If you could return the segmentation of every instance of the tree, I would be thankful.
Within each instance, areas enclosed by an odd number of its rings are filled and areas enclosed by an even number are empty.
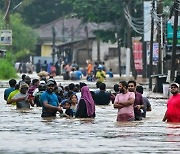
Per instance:
[[[12,46],[9,48],[8,49],[13,55],[18,56],[15,58],[20,59],[18,58],[23,58],[28,55],[31,54],[33,54],[33,52],[35,49],[36,44],[37,40],[37,36],[34,30],[28,26],[23,23],[23,19],[21,18],[20,14],[17,13],[15,14],[10,15],[10,29],[12,29]],[[0,23],[0,29],[4,29],[3,28],[5,24],[5,21],[3,20],[4,21]],[[2,13],[0,13],[0,19],[2,19]]]
[[[122,1],[116,0],[100,0],[102,1],[96,0],[85,1],[81,0],[64,0],[63,2],[73,6],[73,9],[74,15],[80,18],[85,22],[94,22],[99,23],[104,22],[108,22],[112,23],[113,27],[109,30],[102,31],[97,31],[94,33],[104,41],[108,41],[110,40],[113,42],[117,41],[119,43],[119,39],[125,41],[124,38],[129,30],[125,30],[127,27],[125,22],[124,9],[127,5],[128,0],[120,0]],[[131,1],[131,5],[133,8],[132,12],[137,16],[141,14],[139,12],[143,10],[138,9],[141,4],[142,3],[135,1],[137,0],[133,0]],[[131,65],[133,74],[136,78],[135,68],[134,65]],[[116,33],[118,37],[118,41],[116,37],[115,39],[115,35]],[[131,58],[133,58],[133,52],[131,52]],[[121,67],[121,64],[119,64],[119,67]],[[119,62],[120,60],[122,58],[119,58]],[[128,40],[129,42],[132,40]],[[120,74],[121,76],[121,71]]]

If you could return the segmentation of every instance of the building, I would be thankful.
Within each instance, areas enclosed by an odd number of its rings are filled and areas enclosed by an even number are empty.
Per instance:
[[[54,63],[62,56],[66,62],[70,62],[75,61],[79,66],[84,67],[86,66],[86,60],[90,59],[94,62],[100,60],[105,62],[107,69],[112,68],[115,73],[118,73],[118,60],[117,43],[113,44],[110,42],[105,43],[97,39],[93,32],[100,29],[104,30],[113,28],[112,24],[106,23],[99,24],[93,23],[83,23],[80,19],[74,18],[64,19],[66,18],[60,18],[56,20],[47,24],[43,25],[37,29],[39,36],[36,52],[37,57],[34,57],[34,63],[36,63],[39,59],[46,60],[49,62],[53,62],[53,52],[54,54]],[[122,68],[126,67],[125,66],[125,61],[123,57],[125,55],[125,51],[121,53],[122,57]],[[54,51],[53,49],[54,46]]]

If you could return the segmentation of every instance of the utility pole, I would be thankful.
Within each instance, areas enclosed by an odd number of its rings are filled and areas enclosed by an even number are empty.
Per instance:
[[[162,27],[160,26],[163,26],[161,22],[162,22],[162,17],[163,9],[162,0],[158,0],[157,7],[157,13],[160,20],[160,24],[158,24],[158,42],[159,46],[158,49],[159,47],[158,51],[159,49],[158,58],[158,74],[163,74],[162,69],[163,65],[162,64],[163,59],[162,55],[163,53],[162,48],[163,47],[162,44],[163,39],[162,41],[163,36],[160,36],[164,34],[162,32]]]
[[[5,19],[6,27],[4,28],[9,29],[10,23],[9,10],[10,4],[10,0],[6,0],[5,3],[5,11],[6,9]]]
[[[84,29],[86,36],[86,46],[89,59],[92,60],[92,58],[89,51],[89,36],[87,23],[84,28]]]
[[[121,46],[119,34],[119,31],[117,31],[117,44],[118,54],[119,68],[119,75],[121,78],[122,73],[121,68]]]
[[[131,28],[129,24],[127,24],[126,28],[127,26],[127,48],[131,49],[130,50],[130,58],[131,62],[130,65],[131,63],[131,68],[132,74],[135,79],[137,78],[137,72],[135,68],[134,57],[134,55],[132,47],[132,41]],[[131,14],[132,10],[132,5],[130,4],[132,4],[130,0],[128,2],[129,13]]]
[[[153,45],[154,31],[154,17],[153,13],[155,6],[155,0],[153,0],[152,3],[151,19],[151,33],[150,48],[150,57],[149,72],[149,91],[152,91],[152,79],[151,75],[153,74]]]
[[[55,41],[56,33],[55,28],[56,27],[52,26],[52,34],[53,38],[52,47],[52,61],[54,65],[55,62]]]
[[[97,61],[100,62],[100,38],[99,37],[95,37],[97,38]],[[99,29],[99,23],[98,25],[98,31]]]
[[[176,54],[177,38],[177,34],[178,22],[178,14],[179,4],[180,2],[178,0],[174,0],[174,22],[173,37],[173,43],[172,50],[171,65],[171,81],[174,81],[175,74],[175,70]]]
[[[142,74],[144,79],[145,78],[147,77],[147,59],[146,46],[146,42],[144,40],[144,33],[142,36],[142,52],[143,50],[142,54],[143,58],[142,56],[143,60],[143,74]],[[144,18],[144,0],[142,0],[142,6],[143,20]],[[144,25],[143,28],[144,30]]]
[[[115,36],[117,44],[118,59],[119,64],[118,69],[119,67],[119,75],[121,78],[122,73],[121,68],[121,49],[120,36],[120,29],[118,20],[115,20],[116,31]]]

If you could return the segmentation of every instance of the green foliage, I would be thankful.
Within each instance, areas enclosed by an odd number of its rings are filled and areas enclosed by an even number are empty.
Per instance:
[[[15,14],[10,15],[10,29],[12,29],[12,46],[8,50],[15,55],[16,55],[16,53],[24,51],[27,51],[25,52],[24,52],[24,56],[27,56],[27,53],[30,54],[35,50],[37,39],[37,35],[34,30],[30,27],[24,24],[23,20],[20,15],[20,14],[17,13]],[[0,23],[0,29],[4,29],[5,21],[4,21]],[[18,55],[17,58],[22,57],[23,57],[21,52],[21,56]],[[1,15],[0,15],[1,18],[3,16]]]
[[[0,62],[0,79],[7,79],[16,78],[17,76],[16,71],[14,67],[11,62],[8,61],[8,59],[1,59]]]
[[[26,49],[19,51],[15,54],[15,57],[20,60],[24,58],[25,56],[30,54],[30,51]]]
[[[32,26],[33,27],[37,27],[43,24],[49,23],[50,22],[58,18],[63,16],[63,15],[68,13],[72,10],[71,5],[63,4],[62,5],[61,0],[23,0],[23,1],[23,3],[13,12],[17,12],[21,14],[26,23]],[[16,2],[15,4],[15,2],[11,5],[19,4]],[[18,0],[18,1],[22,1],[22,0]]]
[[[20,51],[26,49],[31,51],[35,49],[35,45],[37,40],[37,36],[35,32],[36,31],[34,31],[28,26],[24,25],[21,17],[19,14],[13,14],[15,15],[11,15],[11,21],[13,33],[13,47],[12,49],[16,51]]]

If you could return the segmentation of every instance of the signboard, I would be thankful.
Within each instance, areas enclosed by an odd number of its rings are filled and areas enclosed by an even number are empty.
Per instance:
[[[134,42],[133,44],[133,48],[134,52],[133,50],[134,55],[134,59],[135,67],[136,70],[142,70],[143,69],[142,66],[142,43],[140,42]]]
[[[157,65],[159,56],[159,44],[157,43],[153,43],[153,65]],[[147,52],[147,63],[149,66],[150,62],[150,42],[147,42],[146,46]]]
[[[173,43],[173,31],[174,21],[174,17],[173,15],[169,21],[168,20],[167,27],[167,46],[170,46],[171,47]],[[178,22],[177,37],[177,46],[180,46],[180,17],[178,17]]]
[[[0,45],[12,45],[12,30],[0,30]]]
[[[152,5],[152,1],[144,1],[144,41],[146,42],[150,41],[151,35],[151,17]],[[157,25],[155,21],[154,26],[154,36],[153,40],[155,41],[157,36]],[[156,6],[156,1],[155,4]]]
[[[158,63],[159,51],[159,43],[153,43],[153,63],[156,65]]]

